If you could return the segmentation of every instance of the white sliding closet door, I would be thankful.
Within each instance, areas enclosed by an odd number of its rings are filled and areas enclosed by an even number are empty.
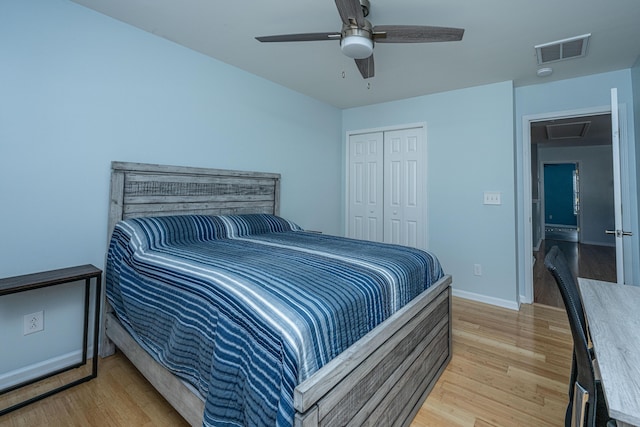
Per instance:
[[[422,129],[406,129],[401,130],[385,132],[384,141],[384,241],[391,243],[414,247],[425,248],[424,239],[424,201],[425,193],[423,172],[425,168],[421,161],[423,158]]]
[[[349,135],[348,148],[348,170],[347,235],[354,238],[391,243],[426,249],[426,163],[424,135],[424,127],[413,128]]]
[[[348,236],[359,239],[383,242],[383,132],[377,132],[368,134],[354,135],[350,136],[349,143],[349,201]]]

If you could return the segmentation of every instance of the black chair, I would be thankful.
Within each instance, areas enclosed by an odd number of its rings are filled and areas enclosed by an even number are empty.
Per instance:
[[[603,392],[600,383],[595,378],[593,355],[589,347],[587,325],[580,295],[575,277],[570,269],[565,256],[558,247],[554,245],[545,257],[544,264],[553,276],[563,299],[569,322],[574,344],[573,360],[569,393],[569,402],[565,418],[565,427],[596,427],[612,425],[607,410]]]

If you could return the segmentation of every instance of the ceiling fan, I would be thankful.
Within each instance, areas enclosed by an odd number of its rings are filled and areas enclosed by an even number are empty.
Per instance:
[[[373,26],[365,17],[369,15],[370,0],[334,0],[343,24],[341,32],[305,33],[256,37],[257,41],[264,42],[322,41],[327,40],[340,40],[341,50],[346,56],[353,58],[363,78],[367,79],[374,76],[374,66],[373,51],[374,43],[418,43],[456,41],[461,41],[465,29],[444,27],[409,25],[387,25]]]

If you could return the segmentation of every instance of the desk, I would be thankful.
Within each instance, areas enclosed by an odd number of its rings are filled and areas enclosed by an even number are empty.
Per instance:
[[[14,390],[68,370],[85,365],[87,361],[88,343],[89,314],[90,302],[89,297],[91,282],[93,278],[96,284],[94,326],[93,331],[93,343],[92,370],[89,375],[58,387],[6,408],[0,407],[0,416],[9,412],[23,407],[29,404],[89,380],[97,376],[99,326],[101,285],[102,271],[91,264],[74,267],[0,279],[0,296],[23,292],[68,283],[84,280],[84,316],[82,360],[78,363],[62,369],[8,388],[0,391],[0,396]]]
[[[618,426],[640,426],[640,287],[619,285],[608,282],[579,278],[579,286],[589,329],[600,371],[602,383],[610,416],[618,421]]]

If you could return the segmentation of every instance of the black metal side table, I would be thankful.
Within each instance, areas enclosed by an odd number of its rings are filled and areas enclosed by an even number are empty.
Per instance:
[[[13,277],[0,279],[0,296],[12,294],[84,280],[85,284],[84,293],[84,320],[83,337],[82,360],[79,362],[47,374],[7,388],[0,391],[0,396],[15,390],[72,369],[85,365],[87,361],[90,297],[91,280],[95,279],[96,286],[93,343],[92,372],[86,376],[13,405],[6,408],[0,408],[0,416],[45,398],[54,394],[90,380],[97,376],[99,326],[100,322],[100,300],[102,280],[102,270],[92,265],[85,265]]]

